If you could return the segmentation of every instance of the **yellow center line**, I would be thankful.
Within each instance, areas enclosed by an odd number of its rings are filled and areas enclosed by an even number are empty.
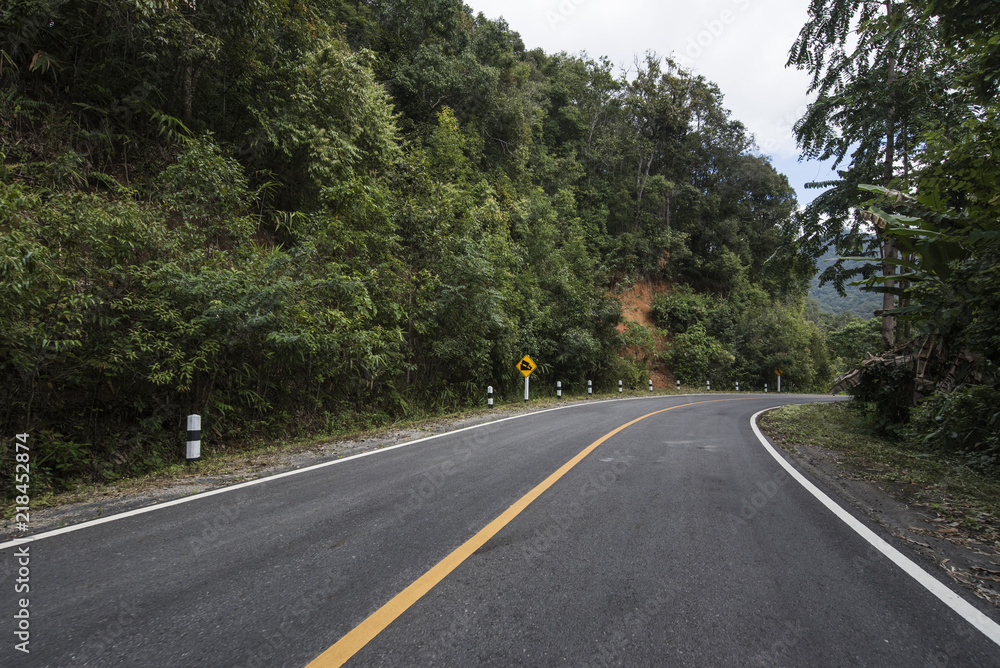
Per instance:
[[[658,410],[639,417],[614,429],[589,445],[512,505],[499,516],[366,619],[310,663],[306,668],[333,668],[341,666],[467,559],[508,524],[543,493],[587,456],[607,440],[629,427],[654,415],[679,408],[701,404],[728,401],[736,401],[740,399],[721,399],[695,402]]]

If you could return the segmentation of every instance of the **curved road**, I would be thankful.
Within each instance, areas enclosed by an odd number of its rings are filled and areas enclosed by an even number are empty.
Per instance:
[[[835,516],[786,471],[755,437],[749,417],[766,407],[828,398],[787,395],[697,395],[586,403],[509,419],[235,488],[20,544],[0,544],[1,666],[247,666],[324,668],[347,660],[347,666],[807,666],[1000,666],[1000,648]],[[19,597],[30,597],[30,655],[15,650]],[[30,594],[14,594],[19,551],[30,550]]]

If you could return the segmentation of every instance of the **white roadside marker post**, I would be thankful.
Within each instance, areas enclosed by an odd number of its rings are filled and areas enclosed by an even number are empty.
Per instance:
[[[190,464],[200,460],[201,430],[201,415],[193,414],[187,417],[187,433],[186,456],[186,462]]]
[[[493,392],[494,394],[493,386],[488,386],[487,396],[488,406],[491,410],[494,405]]]
[[[588,386],[588,399],[593,393],[593,389],[592,380],[588,380],[587,382]]]
[[[653,392],[653,380],[651,379],[649,379],[649,391],[652,392]]]
[[[619,393],[621,394],[623,391],[623,381],[621,380],[620,379],[618,385]]]
[[[561,381],[557,381],[556,385],[557,399],[561,399],[562,393]]]

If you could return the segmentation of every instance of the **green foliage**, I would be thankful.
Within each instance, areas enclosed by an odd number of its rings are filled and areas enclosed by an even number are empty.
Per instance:
[[[912,413],[912,418],[907,430],[907,436],[924,447],[937,449],[950,454],[957,455],[968,464],[981,469],[996,469],[1000,463],[1000,390],[989,386],[962,386],[949,393],[937,393],[922,402]]]
[[[994,402],[1000,362],[1000,294],[996,288],[1000,241],[996,218],[1000,175],[995,158],[1000,140],[1000,111],[996,103],[999,27],[992,4],[927,0],[906,2],[863,0],[829,0],[811,3],[809,19],[790,54],[789,63],[811,72],[817,99],[795,128],[807,155],[850,161],[836,187],[813,202],[803,222],[814,249],[833,243],[842,258],[822,276],[836,281],[839,289],[846,278],[860,275],[865,289],[883,296],[883,339],[893,344],[892,320],[898,318],[908,339],[916,330],[925,336],[919,356],[915,346],[865,365],[854,396],[881,431],[948,449],[995,454],[994,437],[980,429],[992,429],[996,419],[987,406]],[[853,351],[871,331],[856,323],[829,337],[835,350]],[[846,264],[874,255],[881,250],[882,276],[876,276],[874,266],[848,268]],[[936,386],[937,392],[914,412],[914,424],[906,426],[914,400]],[[960,386],[950,394],[943,389]]]
[[[735,359],[718,340],[708,335],[703,324],[697,323],[675,338],[667,355],[667,359],[674,374],[682,383],[697,384],[704,379],[713,379],[725,374]]]
[[[840,371],[856,366],[869,355],[876,355],[883,351],[884,346],[881,336],[881,322],[877,319],[871,319],[866,321],[858,320],[849,323],[840,329],[829,333],[826,338],[832,358],[839,359]]]
[[[825,390],[833,371],[829,358],[824,334],[816,325],[806,319],[803,305],[798,302],[773,302],[762,288],[744,282],[741,288],[724,298],[694,292],[686,285],[659,296],[654,300],[651,314],[656,322],[674,335],[666,358],[675,375],[692,382],[709,377],[719,386],[741,383],[743,387],[761,388],[775,383],[774,370],[780,368],[785,372],[784,387],[806,390]]]
[[[695,293],[687,284],[655,297],[651,309],[651,316],[658,326],[677,334],[683,334],[692,326],[704,323],[715,306],[714,300],[709,294]]]
[[[622,339],[628,358],[635,361],[639,369],[648,369],[657,359],[656,343],[656,328],[650,328],[635,322],[627,321],[623,323]]]
[[[853,284],[840,283],[842,294],[837,289],[835,281],[822,282],[820,276],[828,269],[832,269],[839,259],[836,252],[829,250],[816,260],[820,274],[813,279],[810,285],[809,296],[817,301],[822,311],[836,315],[847,313],[859,318],[866,319],[873,317],[874,313],[882,308],[882,296],[866,291]],[[841,271],[852,272],[859,270],[863,272],[865,263],[844,261],[841,264]]]
[[[781,362],[803,387],[816,385],[825,372],[798,302],[812,266],[800,251],[793,193],[725,108],[717,86],[651,53],[633,75],[617,74],[609,60],[530,51],[504,22],[474,15],[460,2],[290,2],[107,3],[19,0],[0,10],[0,128],[0,430],[33,433],[39,448],[37,481],[54,489],[148,471],[180,461],[178,434],[188,413],[203,415],[206,455],[263,437],[387,424],[400,415],[479,402],[486,385],[513,396],[521,385],[512,364],[527,352],[540,364],[535,376],[542,383],[644,386],[665,336],[673,336],[666,353],[686,375],[757,379]],[[657,303],[657,316],[667,332],[622,323],[615,287],[642,278],[690,286]]]
[[[894,0],[818,0],[810,4],[809,16],[790,52],[788,63],[811,73],[810,92],[817,96],[794,128],[805,157],[834,160],[834,168],[845,164],[837,180],[816,185],[827,187],[803,212],[804,244],[816,257],[832,245],[838,256],[861,261],[849,265],[840,260],[823,270],[820,283],[832,282],[841,295],[846,282],[857,276],[868,278],[880,269],[888,282],[896,271],[892,263],[878,263],[879,258],[893,259],[898,254],[890,239],[883,238],[878,230],[873,236],[856,212],[865,199],[857,187],[868,182],[887,186],[908,180],[924,127],[949,127],[955,120],[958,106],[948,92],[952,85],[941,62],[942,45],[939,25],[924,18],[916,4]],[[889,346],[895,342],[893,315],[883,312],[883,336]],[[883,296],[883,311],[889,311],[896,305],[891,292]]]
[[[909,419],[911,409],[913,405],[913,395],[915,370],[912,363],[900,363],[884,365],[871,365],[870,371],[866,370],[861,383],[850,390],[852,399],[864,413],[869,424],[881,435],[897,439],[902,437],[904,426]]]
[[[833,371],[830,364],[824,335],[816,325],[806,320],[801,303],[761,303],[762,293],[751,291],[719,314],[715,329],[740,363],[731,370],[731,377],[745,387],[761,387],[765,382],[772,388],[776,383],[775,370],[782,369],[782,388],[797,391],[826,391]]]
[[[244,241],[256,230],[257,222],[248,215],[256,197],[251,191],[243,167],[234,159],[225,157],[210,136],[184,141],[185,150],[178,156],[176,162],[166,167],[157,178],[157,192],[162,201],[187,224],[202,228],[205,234],[217,237],[224,236],[234,241]]]

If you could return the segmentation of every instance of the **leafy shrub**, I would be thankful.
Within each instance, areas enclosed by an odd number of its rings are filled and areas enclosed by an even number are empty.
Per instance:
[[[711,296],[706,294],[696,293],[687,285],[681,285],[670,292],[659,295],[654,299],[651,309],[651,315],[658,326],[668,330],[672,333],[683,334],[693,325],[705,323],[715,306],[714,301]]]
[[[832,332],[827,335],[828,348],[833,357],[841,359],[841,366],[848,369],[862,361],[867,353],[877,354],[885,350],[881,335],[881,321],[874,318],[866,321],[858,320],[849,323],[839,330]]]
[[[876,432],[882,435],[894,438],[900,438],[909,419],[912,402],[915,372],[912,364],[900,364],[896,365],[872,365],[866,369],[862,382],[851,390],[852,397],[866,414],[869,422]]]
[[[676,337],[667,355],[670,366],[675,376],[683,382],[690,383],[698,382],[724,374],[736,359],[717,339],[708,335],[703,325],[699,323],[689,328],[685,333]]]
[[[961,455],[969,464],[979,467],[1000,467],[1000,389],[985,385],[959,387],[950,393],[937,392],[912,410],[911,420],[906,432],[909,439],[924,446]]]

